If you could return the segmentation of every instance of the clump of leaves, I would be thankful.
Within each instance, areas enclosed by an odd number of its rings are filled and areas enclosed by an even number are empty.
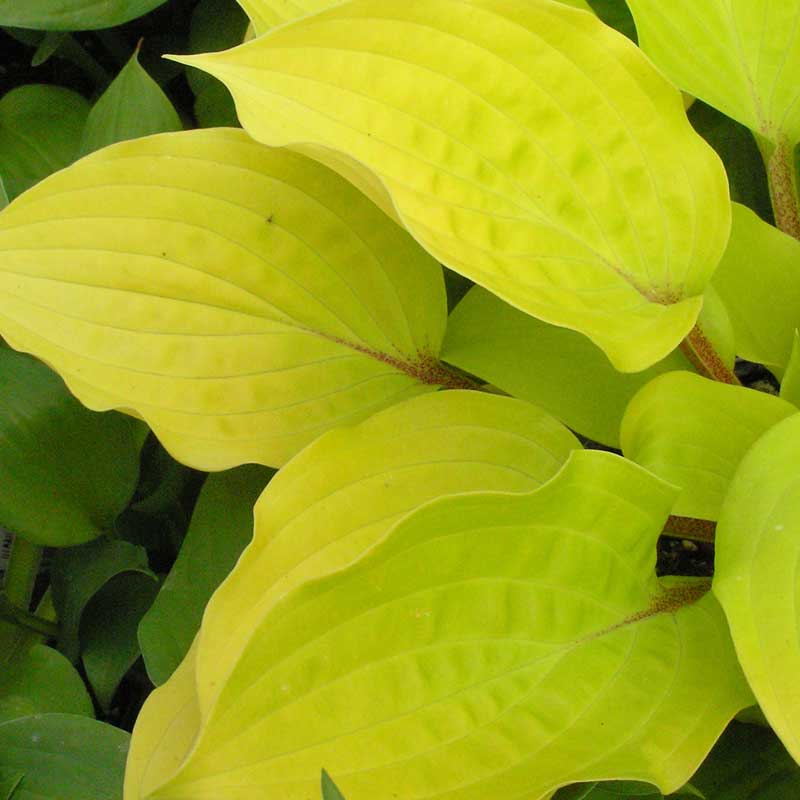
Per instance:
[[[91,413],[62,391],[64,408],[100,421],[117,409],[144,422],[177,461],[149,493],[129,477],[122,502],[70,542],[17,528],[29,568],[9,566],[7,616],[24,675],[57,625],[61,652],[84,665],[96,705],[105,710],[141,648],[154,689],[136,718],[124,779],[124,800],[199,798],[491,798],[738,797],[729,743],[744,740],[731,718],[756,704],[782,743],[759,733],[765,766],[748,790],[760,790],[779,774],[782,787],[797,788],[800,753],[798,582],[800,446],[800,217],[794,151],[800,137],[798,9],[761,0],[740,6],[629,0],[640,47],[621,3],[541,0],[349,0],[343,3],[240,0],[252,23],[248,42],[222,52],[172,58],[227,85],[243,127],[177,131],[181,121],[133,56],[88,117],[84,151],[116,141],[26,190],[0,214],[0,332],[11,346],[46,361]],[[179,465],[210,472],[187,531],[125,542],[127,522],[182,507],[192,476]],[[661,537],[715,546],[714,576],[655,574]],[[52,611],[32,612],[30,579],[38,545],[71,545],[53,560]],[[780,397],[752,390],[736,378],[737,356],[766,366],[779,381]],[[134,594],[137,610],[113,622],[125,646],[115,647],[88,607],[108,608]],[[132,90],[151,98],[150,120],[101,121]],[[472,286],[450,315],[443,265]],[[14,797],[25,797],[26,763],[0,762]],[[220,89],[191,71],[199,117]],[[153,550],[172,548],[166,580],[153,573]]]

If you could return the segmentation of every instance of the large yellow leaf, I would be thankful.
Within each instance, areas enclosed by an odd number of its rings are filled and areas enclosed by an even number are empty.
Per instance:
[[[277,466],[326,429],[360,419],[388,405],[444,384],[464,384],[442,368],[437,359],[446,314],[442,270],[414,241],[341,177],[302,155],[263,147],[238,130],[214,130],[164,135],[121,144],[95,154],[28,191],[0,214],[0,333],[17,348],[32,352],[59,371],[78,398],[94,409],[122,408],[144,418],[178,459],[202,469],[221,469],[250,461]]]
[[[399,519],[433,499],[457,493],[485,490],[520,492],[534,490],[554,475],[579,443],[561,424],[540,409],[516,399],[481,393],[453,391],[426,395],[391,407],[355,427],[330,431],[298,455],[277,474],[256,505],[254,539],[225,583],[217,591],[208,605],[197,644],[178,671],[147,703],[137,724],[127,775],[126,798],[139,800],[169,778],[185,757],[194,733],[212,712],[221,689],[260,623],[288,592],[311,579],[327,575],[350,564],[383,539]]]
[[[522,309],[544,320],[581,331],[602,347],[619,370],[641,370],[669,353],[692,327],[702,304],[701,296],[727,241],[730,219],[727,183],[720,161],[687,122],[681,97],[631,42],[586,12],[544,0],[355,0],[281,27],[255,41],[226,52],[177,59],[206,70],[225,82],[233,93],[242,123],[255,138],[273,145],[292,145],[338,169],[386,209],[390,198],[404,224],[435,257]]]

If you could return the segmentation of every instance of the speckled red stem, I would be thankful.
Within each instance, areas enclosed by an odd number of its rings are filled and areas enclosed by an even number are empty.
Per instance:
[[[740,382],[734,373],[727,367],[709,339],[705,335],[699,326],[696,324],[680,345],[681,350],[689,360],[701,374],[716,381],[740,386]]]
[[[800,199],[798,195],[798,191],[793,148],[787,139],[783,139],[773,148],[767,147],[762,149],[766,167],[771,199],[777,227],[783,232],[800,240]]]

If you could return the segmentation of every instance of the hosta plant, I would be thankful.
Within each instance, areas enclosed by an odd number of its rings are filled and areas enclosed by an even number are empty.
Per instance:
[[[597,781],[634,781],[704,797],[704,784],[687,785],[733,716],[756,703],[793,758],[800,761],[798,562],[800,555],[800,223],[794,154],[800,135],[800,8],[766,0],[663,3],[629,0],[642,49],[577,0],[353,0],[338,3],[243,0],[253,38],[229,51],[174,58],[225,83],[244,127],[172,132],[126,141],[98,150],[19,195],[0,215],[0,333],[11,346],[45,361],[85,407],[135,416],[127,435],[140,448],[145,423],[177,461],[201,471],[228,471],[249,463],[277,469],[206,485],[254,515],[253,538],[204,609],[193,607],[169,655],[149,649],[179,587],[191,583],[191,550],[225,521],[199,522],[138,632],[155,689],[136,720],[125,772],[125,800],[303,800],[326,796],[415,800],[539,800],[572,783],[572,796],[616,796]],[[750,209],[735,155],[724,163],[686,116],[694,96],[752,131],[763,158],[772,209]],[[696,575],[655,572],[663,536],[716,548],[716,565]],[[780,397],[743,387],[734,372],[736,356],[765,365],[781,381]],[[66,554],[52,586],[63,637],[78,626],[64,576],[77,567]],[[471,286],[449,317],[444,266]],[[135,572],[149,606],[159,587],[145,562]],[[31,546],[78,544],[31,537]],[[36,621],[19,603],[5,613]],[[82,542],[105,529],[86,525]]]

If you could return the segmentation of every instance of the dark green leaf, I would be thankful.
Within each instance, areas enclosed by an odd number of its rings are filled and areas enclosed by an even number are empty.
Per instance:
[[[321,776],[321,780],[322,800],[345,800],[343,796],[327,772],[323,768]]]
[[[126,732],[95,720],[80,716],[64,714],[47,714],[26,717],[0,724],[0,786],[8,786],[22,774],[23,778],[13,795],[13,800],[121,800],[125,764],[130,736]]]
[[[84,155],[117,142],[158,133],[181,130],[183,126],[172,104],[158,85],[139,64],[137,50],[90,111],[81,143],[80,152]]]
[[[39,66],[46,62],[59,48],[68,34],[65,32],[48,32],[39,44],[31,60],[31,65],[35,67]]]
[[[155,599],[159,586],[153,576],[139,572],[126,572],[112,578],[96,593],[86,605],[80,622],[80,639],[82,658],[87,676],[99,705],[108,714],[114,694],[122,679],[140,655],[137,631],[139,623]]]
[[[6,191],[4,182],[1,175],[0,178],[0,210],[8,205],[9,199]]]
[[[11,773],[8,777],[0,777],[0,800],[11,800],[24,777],[24,773],[15,774]]]
[[[169,677],[187,652],[197,632],[205,605],[213,592],[227,575],[252,536],[253,526],[253,505],[274,471],[255,465],[246,465],[235,469],[210,475],[201,491],[187,535],[175,564],[151,608],[142,620],[139,630],[139,637],[148,673],[155,684],[159,685]]]
[[[583,783],[566,786],[556,792],[552,800],[585,800],[590,796],[592,791],[597,784],[593,783]]]
[[[98,29],[115,26],[136,18],[163,4],[165,0],[85,0],[0,0],[0,25],[51,31],[60,30],[64,31]]]
[[[79,634],[81,617],[86,606],[94,595],[111,579],[123,573],[139,573],[154,580],[155,575],[149,570],[146,550],[126,542],[104,538],[83,546],[59,551],[54,558],[51,575],[53,598],[61,626],[59,649],[72,660],[76,660],[79,654]]]
[[[11,90],[0,99],[0,169],[9,199],[13,199],[41,179],[71,163],[77,154],[84,124],[91,106],[82,96],[68,89],[55,86],[28,84]]]
[[[81,678],[71,663],[60,652],[44,645],[36,645],[4,666],[0,675],[0,723],[13,719],[40,713],[68,713],[93,717],[94,713],[92,702]]]
[[[0,351],[0,486],[0,524],[34,543],[47,546],[68,546],[85,542],[111,530],[115,518],[127,504],[136,486],[139,468],[139,453],[146,428],[139,422],[115,412],[101,413],[89,411],[70,394],[59,377],[37,360],[3,347]]]
[[[240,127],[234,101],[227,88],[220,82],[216,81],[203,87],[196,95],[194,106],[194,112],[198,125],[205,128],[218,127]]]
[[[709,800],[789,800],[800,797],[800,768],[789,755],[779,740],[771,730],[758,726],[732,723],[717,743],[709,756],[692,779],[692,784],[702,791]]]
[[[633,18],[625,0],[588,0],[589,4],[601,20],[606,24],[622,33],[634,42],[638,42],[637,32]]]

